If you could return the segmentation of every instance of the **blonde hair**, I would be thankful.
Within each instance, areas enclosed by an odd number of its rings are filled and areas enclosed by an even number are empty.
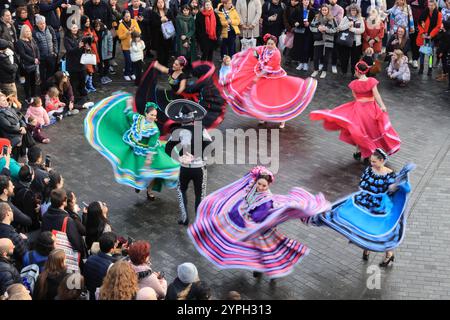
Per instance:
[[[137,276],[130,263],[126,261],[116,261],[111,267],[108,271],[103,281],[103,283],[100,289],[99,300],[130,300],[134,299],[139,289]]]
[[[53,87],[49,88],[47,93],[50,98],[58,97],[59,95],[59,91],[57,87]]]
[[[29,26],[27,25],[23,25],[21,28],[19,39],[22,40],[28,40],[32,39],[32,36],[29,37],[31,38],[26,38],[25,35],[25,31],[28,30],[31,32],[31,30]]]

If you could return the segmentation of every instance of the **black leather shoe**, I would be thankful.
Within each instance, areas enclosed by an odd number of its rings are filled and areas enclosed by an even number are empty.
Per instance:
[[[360,161],[361,157],[361,152],[355,152],[357,153],[353,153],[353,157],[355,160]]]
[[[140,190],[136,188],[134,189],[135,191],[135,193],[140,193]]]
[[[147,199],[151,201],[154,201],[156,199],[155,195],[147,190]]]
[[[385,267],[384,268],[388,266],[392,260],[393,263],[394,261],[394,255],[392,255],[392,256],[387,259],[386,259],[378,265],[381,267]]]
[[[262,273],[260,272],[254,271],[253,273],[253,277],[256,278],[261,278],[262,277]]]
[[[189,226],[189,220],[187,217],[187,219],[183,221],[184,220],[179,219],[178,221],[178,224],[187,226],[188,224]]]
[[[363,257],[361,258],[365,261],[368,261],[369,259],[369,253],[367,253],[363,252]]]

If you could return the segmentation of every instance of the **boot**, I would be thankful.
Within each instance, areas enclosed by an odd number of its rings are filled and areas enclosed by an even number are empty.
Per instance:
[[[93,85],[93,77],[94,76],[90,75],[88,81],[88,87],[90,91],[91,89],[91,92],[96,92],[96,88]]]
[[[432,67],[429,67],[428,69],[427,76],[432,76]]]
[[[420,66],[418,74],[421,75],[423,74],[424,66],[424,64],[420,64]]]
[[[91,93],[93,91],[90,88],[89,84],[89,80],[90,76],[88,75],[87,74],[85,81],[85,90],[87,93]]]

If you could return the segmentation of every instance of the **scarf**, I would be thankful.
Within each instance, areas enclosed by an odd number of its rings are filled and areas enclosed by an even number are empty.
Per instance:
[[[438,14],[438,9],[435,9],[431,15],[431,18],[430,16],[430,12],[428,6],[423,12],[421,15],[419,19],[419,23],[422,21],[426,22],[427,18],[430,17],[430,21],[428,31],[427,29],[427,34],[431,34],[432,30],[437,26]]]
[[[177,18],[179,20],[181,28],[180,33],[181,34],[185,35],[186,34],[189,32],[189,23],[191,19],[193,19],[191,15],[187,16],[182,15],[178,15]]]
[[[203,10],[202,13],[204,15],[205,19],[206,32],[210,40],[217,40],[216,29],[216,20],[214,10],[210,9],[212,10]]]
[[[125,20],[122,20],[123,25],[128,29],[132,28],[131,27],[131,23],[132,25],[131,18],[130,21],[126,22]]]

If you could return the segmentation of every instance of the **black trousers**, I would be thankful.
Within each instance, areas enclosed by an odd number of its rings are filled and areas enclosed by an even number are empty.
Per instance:
[[[343,74],[346,74],[348,70],[348,66],[349,60],[350,58],[351,64],[351,69],[352,75],[353,75],[355,71],[355,67],[356,63],[360,60],[362,53],[362,46],[357,46],[353,45],[352,47],[340,46],[340,51],[341,55],[340,57],[341,69]]]
[[[207,172],[206,167],[198,168],[189,168],[181,167],[180,170],[178,192],[179,201],[180,209],[180,220],[184,222],[188,220],[187,203],[187,196],[186,194],[190,181],[193,181],[194,186],[195,202],[195,212],[206,193]]]
[[[415,24],[415,30],[417,31],[409,35],[410,39],[410,43],[412,55],[412,60],[418,60],[420,55],[419,48],[416,43],[417,36],[418,34],[417,29],[418,31],[418,25]]]
[[[29,73],[25,72],[24,76],[25,76],[24,90],[25,92],[26,99],[29,99],[36,96],[36,71]]]
[[[53,76],[56,71],[55,69],[56,67],[56,62],[57,58],[52,56],[48,56],[44,57],[40,58],[39,70],[41,82],[41,91],[43,92],[47,80],[52,76]]]
[[[292,47],[291,56],[292,60],[297,61],[300,63],[308,63],[309,59],[310,59],[312,46],[313,44],[311,34],[310,32],[309,32],[302,33],[295,33],[294,36],[293,49]]]
[[[319,63],[320,61],[323,65],[322,71],[327,71],[328,66],[328,62],[332,53],[333,48],[325,47],[322,45],[320,46],[314,46],[314,59],[313,57],[314,65],[314,70],[317,71],[319,70]]]
[[[85,88],[86,77],[86,73],[83,68],[82,70],[77,72],[73,71],[69,71],[71,84],[74,91],[74,95],[77,100],[78,100],[82,97],[87,95]]]
[[[132,62],[133,68],[133,72],[136,78],[135,83],[137,85],[139,85],[141,79],[143,68],[144,63],[143,60],[138,60],[140,61]]]

